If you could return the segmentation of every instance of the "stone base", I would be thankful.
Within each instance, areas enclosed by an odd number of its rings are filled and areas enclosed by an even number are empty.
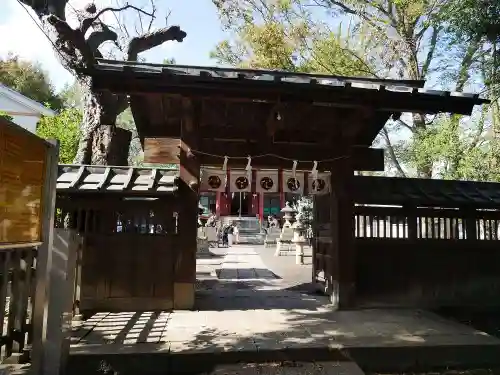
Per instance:
[[[209,243],[207,239],[205,238],[197,238],[197,254],[207,254],[210,252],[209,249]]]

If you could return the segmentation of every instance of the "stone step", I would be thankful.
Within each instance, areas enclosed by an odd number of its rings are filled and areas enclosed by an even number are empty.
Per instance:
[[[300,369],[337,369],[339,374],[363,374],[357,370],[358,366],[368,372],[383,373],[428,372],[444,368],[498,368],[500,364],[499,347],[495,345],[462,344],[458,345],[437,345],[427,344],[411,346],[390,346],[382,347],[375,345],[352,347],[321,347],[313,342],[310,348],[288,348],[280,350],[261,348],[257,350],[248,350],[244,345],[237,351],[226,351],[198,350],[194,353],[187,348],[185,352],[173,353],[166,349],[152,347],[148,344],[142,344],[140,350],[127,346],[112,349],[113,345],[106,345],[99,347],[105,351],[84,348],[79,352],[71,351],[68,367],[70,375],[95,375],[104,373],[124,375],[195,374],[220,374],[219,369],[234,369],[246,366],[267,371],[259,374],[325,374],[320,372],[293,372],[293,364],[300,364]],[[270,372],[286,369],[291,372]],[[239,372],[228,372],[224,374],[239,374]]]
[[[220,365],[215,367],[213,371],[209,372],[210,375],[299,375],[363,375],[364,373],[356,363],[352,362],[272,362],[270,363],[248,363],[233,365]]]

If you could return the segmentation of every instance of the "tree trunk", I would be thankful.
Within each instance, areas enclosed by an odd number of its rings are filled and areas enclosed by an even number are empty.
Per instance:
[[[132,135],[130,131],[116,127],[116,119],[123,109],[123,104],[119,101],[124,99],[108,92],[96,92],[91,89],[90,78],[86,77],[79,80],[82,87],[85,91],[84,97],[83,118],[80,129],[81,135],[79,146],[74,162],[75,164],[110,165],[115,165],[119,166],[128,164],[128,152],[130,145]]]
[[[432,158],[428,157],[421,164],[417,166],[417,171],[418,177],[423,178],[432,178],[433,167],[433,163]],[[424,131],[426,127],[424,114],[414,113],[413,116],[413,120],[414,136],[419,136],[419,132]]]

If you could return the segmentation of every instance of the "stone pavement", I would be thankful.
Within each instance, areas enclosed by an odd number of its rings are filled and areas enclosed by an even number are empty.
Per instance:
[[[282,309],[313,309],[328,306],[328,297],[310,294],[312,287],[296,288],[301,285],[310,284],[311,278],[311,266],[298,266],[288,256],[276,257],[272,255],[273,249],[262,246],[237,245],[227,249],[210,249],[214,255],[212,259],[200,259],[197,266],[198,274],[198,286],[196,304],[196,310],[236,310],[281,308]],[[275,259],[274,264],[268,265]],[[265,252],[270,253],[270,258]]]
[[[235,246],[228,249],[213,249],[213,258],[199,261],[199,290],[196,303],[197,311],[101,313],[84,322],[82,327],[73,333],[71,359],[81,365],[97,358],[106,358],[114,362],[114,366],[133,366],[133,357],[137,361],[145,355],[156,358],[156,366],[173,369],[186,368],[199,362],[218,364],[248,362],[309,362],[334,361],[348,362],[354,358],[365,370],[399,370],[421,366],[426,367],[471,364],[475,361],[497,361],[500,350],[500,340],[466,326],[445,319],[431,313],[417,310],[379,310],[333,311],[326,297],[313,294],[297,287],[292,280],[287,280],[280,275],[267,268],[265,258],[258,255],[259,250],[250,246]]]

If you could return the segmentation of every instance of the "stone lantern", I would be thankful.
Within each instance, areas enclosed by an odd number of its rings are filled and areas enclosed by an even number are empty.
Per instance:
[[[198,209],[198,221],[197,242],[197,253],[200,254],[204,254],[209,253],[209,245],[205,230],[201,221],[201,217],[204,211],[204,207],[199,204]]]
[[[291,221],[293,221],[295,216],[296,210],[295,210],[291,207],[289,202],[286,202],[286,203],[285,207],[281,209],[281,213],[283,213],[283,217],[285,221],[284,225],[283,223],[283,228],[287,227],[291,227],[292,225]]]
[[[281,209],[281,213],[283,213],[283,217],[285,221],[282,227],[280,237],[277,241],[275,256],[280,256],[282,251],[286,248],[288,251],[292,250],[293,242],[293,229],[291,221],[293,222],[296,211],[290,205],[287,201],[285,207]]]
[[[307,243],[307,242],[304,236],[304,231],[305,227],[299,219],[292,226],[294,232],[294,236],[292,241],[295,245],[296,264],[300,265],[304,264],[304,247]]]

